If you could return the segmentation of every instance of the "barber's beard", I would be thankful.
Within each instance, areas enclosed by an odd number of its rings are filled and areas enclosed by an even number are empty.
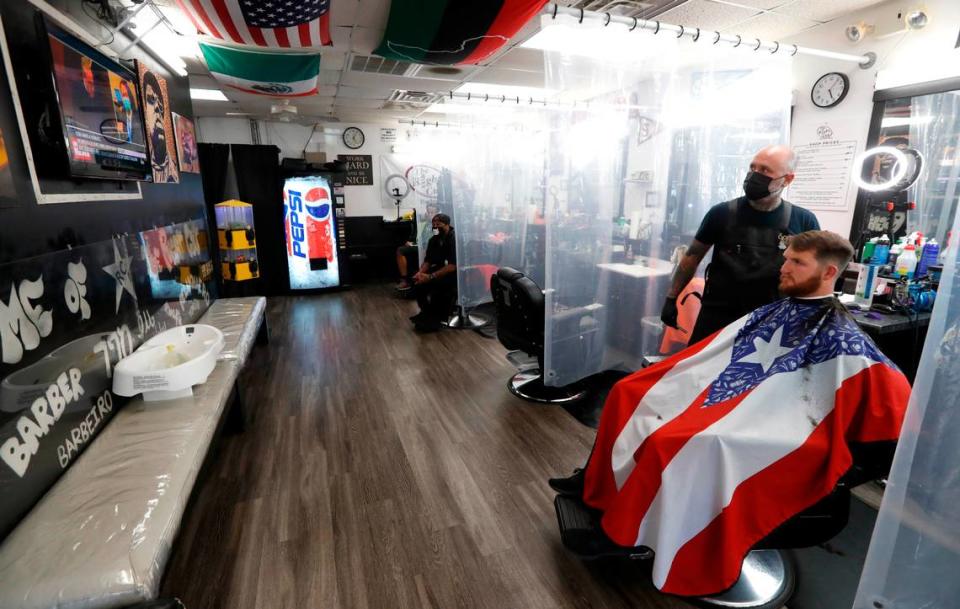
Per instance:
[[[821,286],[820,277],[814,276],[806,280],[798,283],[791,283],[785,287],[782,282],[779,287],[780,291],[784,296],[805,297],[815,293]]]
[[[166,164],[168,157],[164,130],[155,130],[151,136],[151,150],[153,163],[157,165],[162,165]]]

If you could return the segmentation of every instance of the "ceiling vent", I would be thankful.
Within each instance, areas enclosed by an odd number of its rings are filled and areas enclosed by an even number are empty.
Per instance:
[[[437,102],[445,96],[441,93],[416,91],[399,90],[395,90],[388,99],[387,101],[396,104],[407,104],[430,105]]]
[[[398,76],[413,76],[419,69],[421,65],[408,62],[403,62],[375,56],[356,55],[352,55],[350,60],[349,71],[356,72],[378,74],[386,74]]]

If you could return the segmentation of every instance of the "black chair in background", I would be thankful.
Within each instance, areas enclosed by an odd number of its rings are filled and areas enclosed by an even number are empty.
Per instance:
[[[523,368],[508,381],[508,388],[514,395],[527,400],[544,403],[563,403],[577,401],[587,393],[577,386],[553,387],[544,385],[544,338],[545,302],[543,290],[521,272],[509,267],[502,267],[492,276],[490,282],[491,293],[496,307],[498,339],[504,347],[512,351],[521,351],[536,359],[536,366]],[[507,355],[516,364],[515,359]]]

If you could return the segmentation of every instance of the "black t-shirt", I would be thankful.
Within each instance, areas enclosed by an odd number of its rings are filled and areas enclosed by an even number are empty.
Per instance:
[[[432,236],[428,242],[425,257],[425,261],[430,269],[433,270],[440,268],[448,264],[456,264],[456,253],[454,229],[452,227],[446,235],[441,234]]]
[[[730,212],[728,202],[724,202],[715,205],[708,210],[695,236],[696,240],[708,245],[715,245],[728,225],[728,216]],[[785,208],[782,204],[770,212],[759,211],[752,207],[746,197],[737,198],[739,220],[747,225],[767,227],[777,227],[781,225]],[[810,230],[820,230],[816,216],[811,212],[793,204],[787,232],[792,235],[798,234]]]

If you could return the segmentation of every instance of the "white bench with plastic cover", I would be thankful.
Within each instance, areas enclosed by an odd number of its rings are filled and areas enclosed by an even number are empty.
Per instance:
[[[222,330],[226,343],[206,383],[196,386],[192,397],[148,403],[136,397],[120,409],[95,440],[0,545],[0,607],[24,609],[54,607],[87,608],[142,607],[177,607],[177,601],[157,601],[161,581],[191,493],[213,442],[232,404],[230,416],[243,416],[235,384],[256,340],[267,340],[264,297],[222,299],[215,301],[197,323],[208,324]]]

